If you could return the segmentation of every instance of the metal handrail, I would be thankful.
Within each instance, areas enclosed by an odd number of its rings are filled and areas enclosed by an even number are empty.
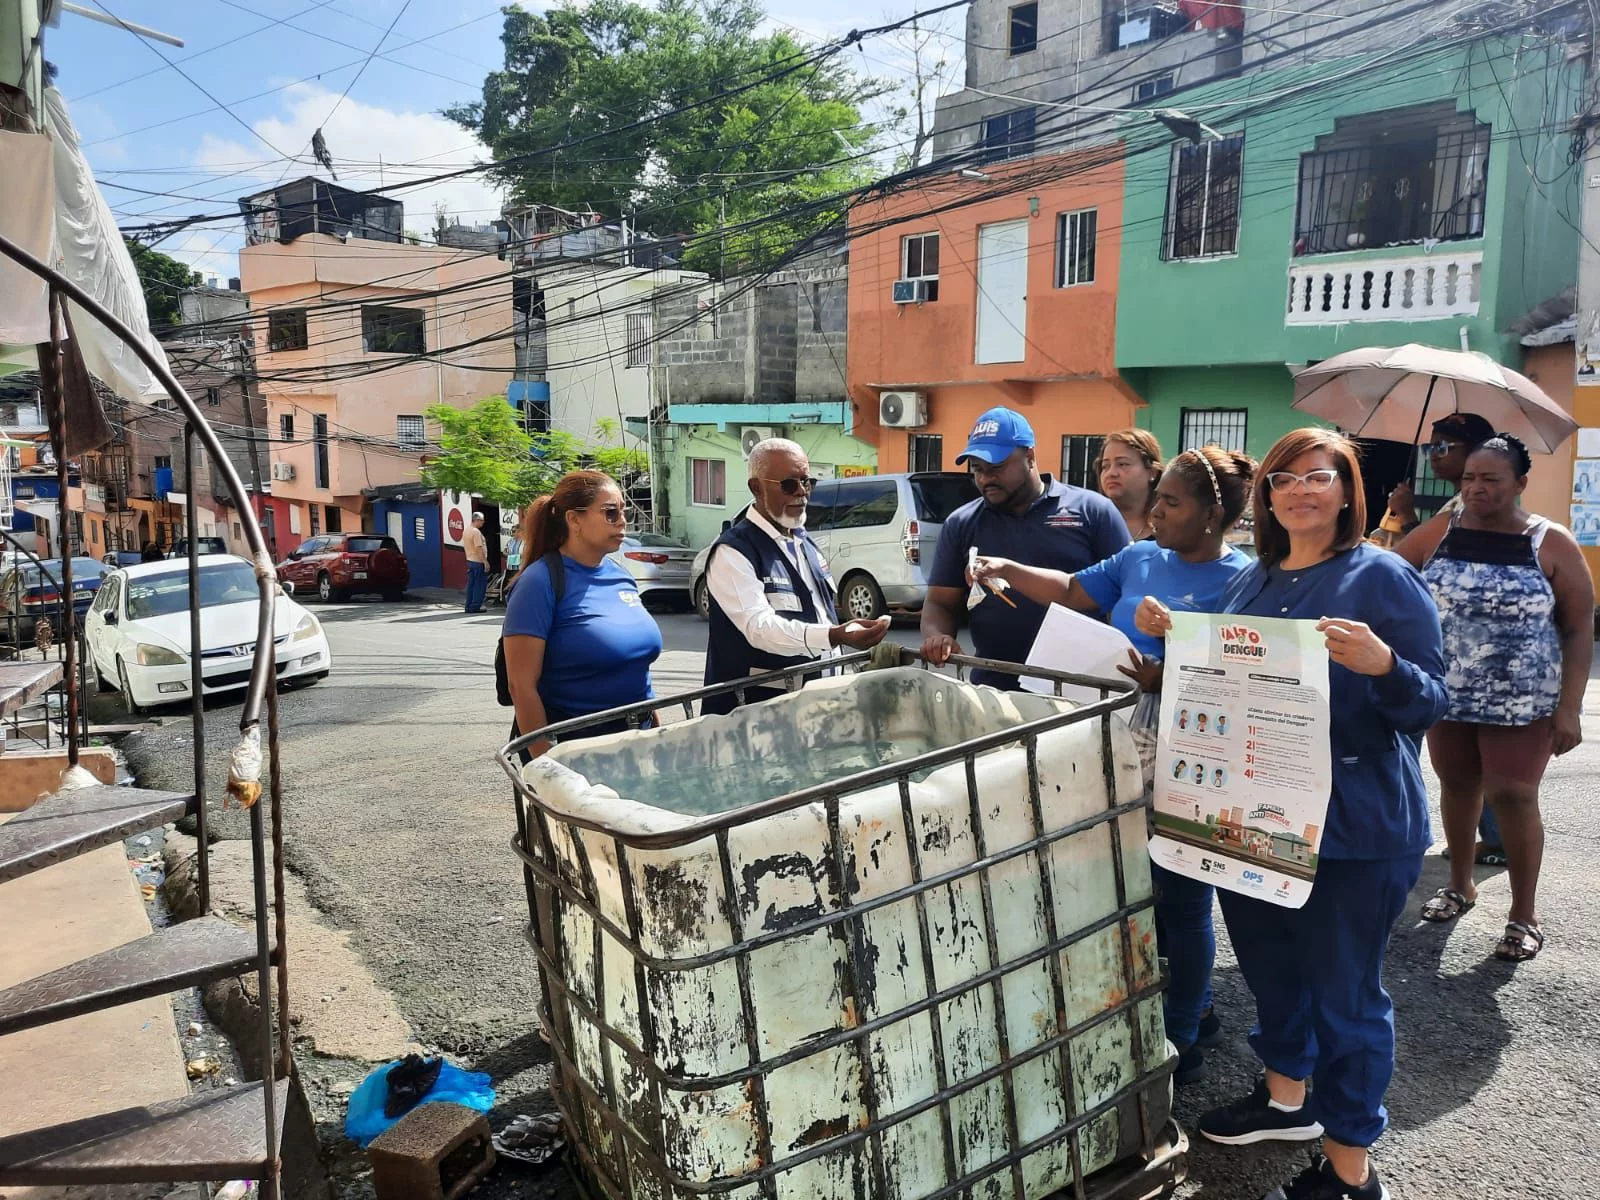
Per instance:
[[[233,502],[251,553],[259,591],[258,636],[240,721],[241,747],[259,738],[263,706],[267,710],[273,891],[271,901],[275,937],[268,938],[264,818],[261,803],[251,803],[250,812],[256,928],[256,969],[261,1023],[259,1047],[263,1070],[262,1090],[267,1158],[261,1179],[263,1200],[278,1200],[282,1192],[275,1082],[280,1064],[285,1072],[293,1072],[288,1011],[281,779],[277,769],[276,649],[273,634],[277,584],[274,566],[247,489],[217,435],[162,357],[152,352],[143,339],[79,285],[0,234],[0,253],[48,284],[51,290],[52,345],[61,344],[62,297],[69,298],[120,340],[152,374],[186,418],[190,435],[200,441]],[[193,712],[195,740],[203,737],[202,711],[197,704]],[[277,956],[276,1005],[265,999],[274,992],[272,972],[275,942]],[[190,504],[190,543],[194,545],[194,504]],[[190,553],[191,595],[197,562]],[[64,447],[57,445],[58,460],[65,470]],[[207,853],[202,825],[199,854]],[[192,643],[191,656],[198,657],[201,647]],[[64,420],[54,433],[64,439]],[[63,573],[70,582],[70,557]]]
[[[0,529],[0,538],[38,570],[42,579],[55,586],[59,595],[64,595],[61,580],[44,565],[46,561],[21,543],[11,530]],[[11,647],[21,659],[21,646],[19,633],[21,616],[16,612],[8,612],[6,618]],[[81,706],[77,722],[67,721],[67,728],[75,730],[79,740],[87,740],[88,726],[88,712]],[[64,685],[83,689],[88,684],[84,658],[79,658],[78,678],[74,680],[63,678]],[[64,637],[57,645],[57,651],[64,662],[66,657]],[[50,747],[48,712],[45,724],[46,737],[45,748]],[[19,607],[20,605],[20,581],[14,590]],[[75,599],[67,598],[62,604],[76,603]],[[82,634],[80,629],[76,634],[81,640]]]

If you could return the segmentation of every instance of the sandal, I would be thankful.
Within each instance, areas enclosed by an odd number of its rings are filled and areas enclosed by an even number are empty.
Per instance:
[[[1537,925],[1513,921],[1506,924],[1504,936],[1496,943],[1494,954],[1498,960],[1511,962],[1523,962],[1535,958],[1545,946],[1545,936]]]
[[[1422,906],[1420,917],[1425,921],[1436,923],[1445,923],[1456,919],[1475,907],[1476,900],[1469,900],[1461,893],[1452,889],[1441,888]]]
[[[1476,864],[1490,866],[1508,866],[1508,857],[1503,847],[1480,842],[1477,847],[1474,860]]]

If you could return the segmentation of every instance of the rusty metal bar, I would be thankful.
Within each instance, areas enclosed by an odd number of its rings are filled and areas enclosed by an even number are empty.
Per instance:
[[[188,489],[186,524],[188,544],[187,565],[187,584],[189,611],[191,708],[193,784],[197,800],[196,816],[198,848],[198,877],[201,913],[209,912],[209,847],[207,833],[205,734],[197,549],[198,534],[194,484],[194,428],[191,422],[186,424],[183,437],[184,453],[185,485]]]
[[[63,329],[62,297],[52,282],[49,294],[51,334],[49,371],[40,371],[51,398],[50,433],[57,466],[59,538],[62,560],[59,592],[61,607],[61,635],[64,679],[67,685],[66,710],[66,740],[69,766],[79,764],[78,697],[75,681],[77,662],[77,619],[73,575],[73,551],[68,506],[69,463],[65,448],[66,424],[65,374],[61,349]],[[47,699],[44,721],[47,749],[51,723]]]

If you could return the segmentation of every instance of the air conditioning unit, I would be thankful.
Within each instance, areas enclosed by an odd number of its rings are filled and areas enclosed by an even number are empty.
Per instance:
[[[276,481],[292,481],[295,477],[295,468],[293,464],[285,462],[272,462],[271,467],[271,478]]]
[[[928,299],[928,289],[929,281],[925,279],[904,279],[895,281],[892,286],[892,299],[895,304],[923,303]]]
[[[880,394],[879,420],[882,426],[892,428],[920,428],[928,424],[926,396],[923,392],[907,391],[887,391]]]
[[[777,433],[773,427],[759,426],[743,426],[740,433],[741,456],[747,459],[756,445],[762,441],[775,437]]]

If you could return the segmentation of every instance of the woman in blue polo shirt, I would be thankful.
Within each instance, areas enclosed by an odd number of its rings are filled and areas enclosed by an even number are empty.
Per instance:
[[[623,498],[615,481],[597,471],[576,471],[564,476],[552,493],[531,504],[523,519],[524,565],[507,604],[503,633],[507,678],[517,715],[512,735],[653,698],[650,668],[664,646],[658,625],[643,605],[633,577],[606,556],[620,548],[627,531]],[[585,729],[580,736],[595,736],[624,727],[620,721]],[[535,757],[549,747],[541,741],[527,749]],[[558,555],[557,578],[552,576],[552,552]]]
[[[1225,534],[1238,520],[1249,496],[1255,464],[1248,456],[1208,446],[1183,452],[1167,465],[1157,485],[1150,519],[1155,540],[1135,542],[1105,560],[1072,574],[1028,567],[1002,559],[979,557],[972,571],[977,578],[1001,577],[1037,604],[1057,603],[1084,612],[1102,612],[1135,646],[1132,665],[1118,669],[1138,682],[1143,693],[1130,721],[1148,787],[1153,781],[1164,644],[1136,627],[1135,614],[1145,597],[1154,597],[1168,609],[1215,612],[1226,587],[1249,565],[1248,557],[1224,543]],[[1167,1035],[1180,1052],[1175,1081],[1189,1083],[1203,1074],[1203,1045],[1215,1045],[1222,1029],[1211,1009],[1211,978],[1215,952],[1212,887],[1153,864],[1158,943],[1169,964],[1170,984],[1164,1000]]]
[[[1448,705],[1439,616],[1425,581],[1408,562],[1367,542],[1363,478],[1352,442],[1328,429],[1303,429],[1286,435],[1268,453],[1257,478],[1254,503],[1259,560],[1230,584],[1221,612],[1316,621],[1330,654],[1330,740],[1332,785],[1313,889],[1304,908],[1289,909],[1230,891],[1221,892],[1221,905],[1241,971],[1256,1000],[1259,1020],[1250,1040],[1266,1071],[1251,1094],[1200,1117],[1199,1130],[1208,1140],[1231,1145],[1323,1139],[1323,1155],[1272,1197],[1377,1200],[1387,1195],[1368,1159],[1368,1149],[1387,1126],[1383,1098],[1394,1069],[1393,1005],[1382,983],[1382,964],[1393,925],[1403,911],[1431,840],[1427,797],[1419,765],[1419,737],[1443,716]],[[1171,624],[1152,604],[1140,612],[1141,629],[1162,637]]]

